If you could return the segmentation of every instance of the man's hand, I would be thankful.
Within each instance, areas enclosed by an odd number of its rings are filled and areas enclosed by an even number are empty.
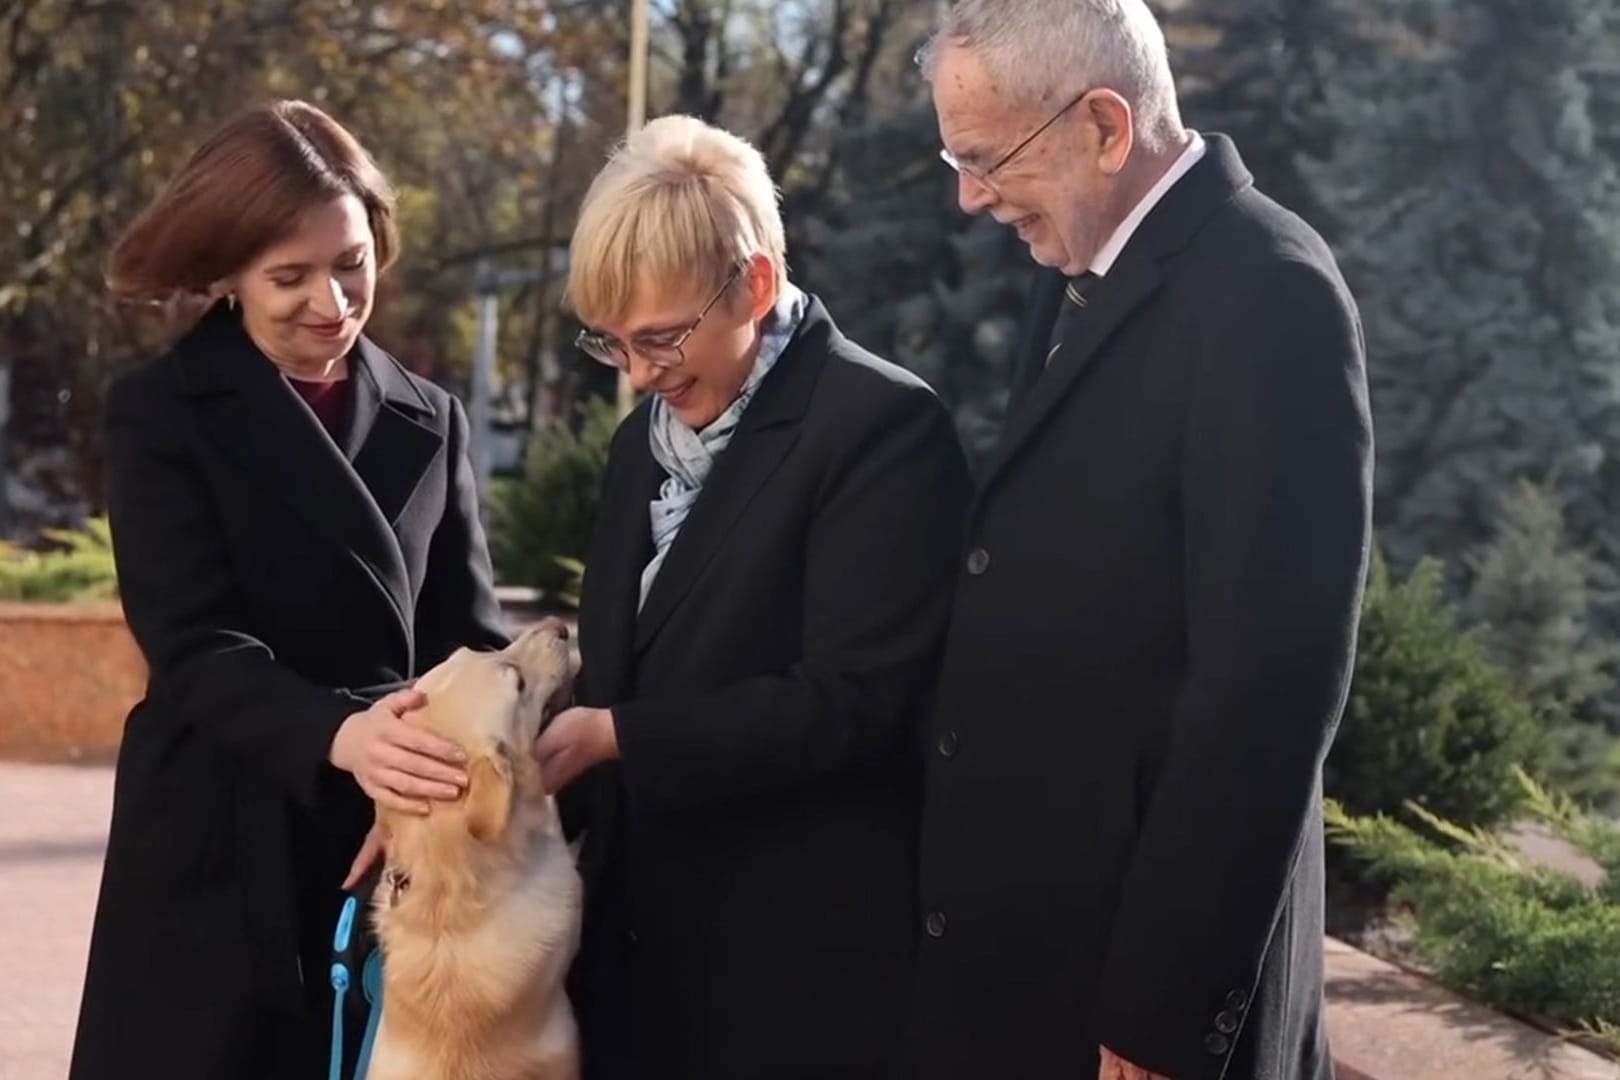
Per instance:
[[[1106,1047],[1100,1047],[1100,1067],[1098,1080],[1169,1080],[1169,1078],[1134,1065],[1115,1054]]]
[[[573,707],[559,714],[551,721],[535,742],[534,753],[541,766],[544,785],[548,792],[556,793],[579,775],[600,762],[618,758],[619,752],[612,714],[608,709]]]

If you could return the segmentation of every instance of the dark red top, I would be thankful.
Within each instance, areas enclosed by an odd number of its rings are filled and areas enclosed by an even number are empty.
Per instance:
[[[341,379],[326,381],[317,381],[288,378],[291,385],[304,398],[335,442],[342,444],[349,413],[350,380],[346,377]]]

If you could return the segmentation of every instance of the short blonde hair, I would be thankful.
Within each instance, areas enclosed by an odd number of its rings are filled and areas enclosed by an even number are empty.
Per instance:
[[[779,291],[786,283],[786,245],[777,192],[761,154],[743,138],[688,115],[658,117],[628,136],[593,181],[584,198],[571,242],[567,300],[581,321],[598,326],[620,318],[628,308],[640,277],[710,291],[720,289],[739,263],[757,254],[768,256],[776,270]]]

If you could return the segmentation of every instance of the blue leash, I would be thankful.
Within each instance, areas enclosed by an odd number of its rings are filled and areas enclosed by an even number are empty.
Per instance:
[[[363,970],[362,983],[365,994],[372,1007],[360,1048],[354,1080],[364,1080],[368,1072],[370,1058],[382,1013],[382,958],[380,950],[374,950],[366,959]]]
[[[330,970],[330,978],[334,993],[331,1054],[329,1068],[329,1080],[345,1080],[342,1070],[343,1062],[344,1014],[349,992],[355,981],[351,967],[356,958],[351,954],[354,926],[359,910],[360,898],[351,894],[346,899],[339,918],[333,942],[335,958]],[[361,962],[358,988],[370,1006],[369,1017],[363,1033],[356,1066],[352,1080],[363,1080],[368,1070],[370,1057],[382,1010],[382,962],[380,950],[373,947]]]

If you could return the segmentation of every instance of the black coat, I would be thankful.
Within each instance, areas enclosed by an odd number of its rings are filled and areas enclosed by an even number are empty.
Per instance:
[[[622,425],[611,450],[598,529],[587,560],[581,619],[581,703],[613,707],[622,760],[595,769],[564,794],[570,830],[585,827],[586,934],[571,984],[583,1031],[586,1076],[743,1080],[877,1076],[895,1064],[914,950],[915,846],[920,774],[913,748],[936,665],[971,482],[949,414],[925,384],[847,341],[814,300],[796,336],[761,386],[671,549],[638,617],[639,578],[652,553],[648,505],[664,475],[649,452],[645,404]]]
[[[1023,351],[1027,390],[1016,402],[972,510],[934,719],[921,850],[920,952],[912,1052],[921,1077],[1095,1077],[1097,1044],[1175,1080],[1313,1080],[1331,1075],[1321,1018],[1323,902],[1320,770],[1346,696],[1369,541],[1370,429],[1359,318],[1326,246],[1308,226],[1255,190],[1230,141],[1213,136],[1205,156],[1149,214],[1111,271],[1089,288],[1087,305],[1044,374],[1039,370],[1064,283],[1055,272],[1040,276]]]
[[[341,448],[221,304],[167,356],[117,381],[109,391],[106,421],[110,513],[124,612],[150,667],[149,690],[127,720],[118,761],[112,820],[71,1072],[73,1079],[239,1080],[324,1075],[330,993],[325,963],[345,869],[371,821],[371,805],[350,777],[325,763],[335,729],[384,687],[410,679],[460,645],[498,645],[502,639],[459,404],[363,339],[353,359],[349,435]]]

